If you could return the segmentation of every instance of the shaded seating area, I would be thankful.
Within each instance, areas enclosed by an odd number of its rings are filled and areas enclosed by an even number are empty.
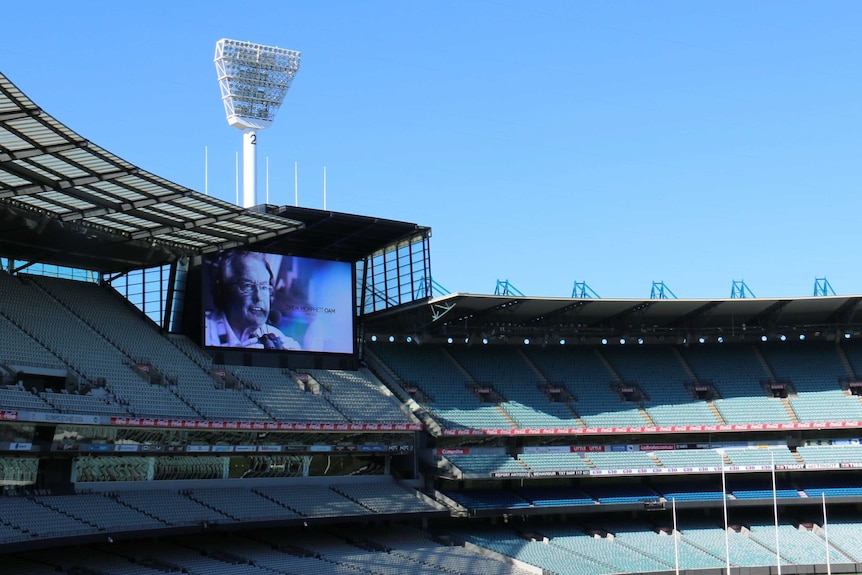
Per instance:
[[[800,490],[784,478],[777,478],[774,493],[771,479],[768,474],[743,475],[732,475],[728,480],[727,484],[728,492],[736,499],[763,499],[772,500],[773,494],[780,499],[795,499],[801,497]]]
[[[552,488],[542,487],[527,487],[517,488],[514,490],[517,495],[523,499],[529,502],[534,506],[562,506],[585,505],[595,505],[597,502],[593,497],[578,487],[561,486]]]
[[[493,509],[514,509],[531,507],[530,503],[512,491],[499,489],[483,489],[462,490],[457,491],[451,490],[447,490],[442,492],[445,496],[454,501],[458,504],[470,510]]]
[[[493,473],[521,473],[529,471],[528,468],[518,463],[518,460],[507,454],[471,454],[469,455],[450,455],[446,456],[447,460],[467,475],[489,475]]]
[[[448,515],[443,505],[422,497],[413,489],[393,481],[345,481],[329,484],[285,483],[238,487],[155,488],[151,485],[118,487],[107,483],[98,490],[66,495],[53,495],[40,492],[0,496],[0,543],[75,537],[102,533],[107,535],[146,531],[158,532],[167,528],[288,522],[306,519],[334,519],[417,514]]]
[[[801,475],[795,482],[804,492],[808,497],[815,498],[819,498],[824,495],[828,498],[833,497],[858,497],[862,496],[862,485],[857,478],[838,473],[831,474],[815,473],[807,473]]]

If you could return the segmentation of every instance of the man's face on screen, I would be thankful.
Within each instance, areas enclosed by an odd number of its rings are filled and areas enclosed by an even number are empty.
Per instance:
[[[234,261],[232,277],[227,278],[228,297],[225,311],[228,321],[236,332],[241,332],[245,330],[254,329],[266,323],[270,310],[272,289],[270,274],[263,260],[246,258]]]

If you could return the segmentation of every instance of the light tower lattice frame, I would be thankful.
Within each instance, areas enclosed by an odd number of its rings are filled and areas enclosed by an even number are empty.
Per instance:
[[[251,207],[257,204],[256,191],[256,131],[265,129],[271,126],[299,68],[301,52],[229,39],[221,39],[216,44],[214,60],[227,121],[229,125],[243,131],[243,207]]]

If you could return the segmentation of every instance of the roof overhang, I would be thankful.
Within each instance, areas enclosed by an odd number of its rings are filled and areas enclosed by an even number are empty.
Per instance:
[[[382,250],[408,242],[419,241],[430,236],[430,228],[413,223],[388,219],[291,206],[268,206],[268,213],[303,223],[303,227],[287,235],[276,236],[258,241],[251,247],[260,251],[337,261],[357,262]]]
[[[172,262],[181,257],[240,246],[284,235],[301,228],[303,223],[283,216],[248,210],[178,185],[145,171],[86,140],[40,109],[4,76],[0,73],[0,255],[10,258],[82,268],[102,272],[118,272]]]
[[[366,336],[373,334],[403,336],[428,340],[455,338],[487,338],[491,342],[520,341],[525,338],[541,341],[561,339],[595,342],[602,338],[641,338],[648,342],[663,341],[667,338],[714,337],[791,336],[797,332],[833,338],[841,334],[858,332],[862,327],[862,296],[840,296],[793,298],[711,299],[602,299],[550,298],[463,294],[454,294],[380,311],[362,318]]]

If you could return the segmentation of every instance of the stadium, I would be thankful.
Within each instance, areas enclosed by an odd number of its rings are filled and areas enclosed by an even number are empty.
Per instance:
[[[823,294],[801,298],[732,297],[727,299],[601,299],[583,290],[569,298],[529,298],[506,286],[494,295],[442,293],[431,272],[431,230],[421,224],[299,207],[268,205],[242,208],[174,184],[89,142],[31,101],[11,80],[0,74],[0,475],[0,545],[7,574],[212,574],[579,574],[656,573],[741,574],[862,572],[862,474],[862,358],[860,297]],[[211,273],[232,250],[266,255],[269,281],[240,289],[256,294],[269,290],[281,335],[298,343],[289,351],[208,345],[204,325],[221,289]]]

